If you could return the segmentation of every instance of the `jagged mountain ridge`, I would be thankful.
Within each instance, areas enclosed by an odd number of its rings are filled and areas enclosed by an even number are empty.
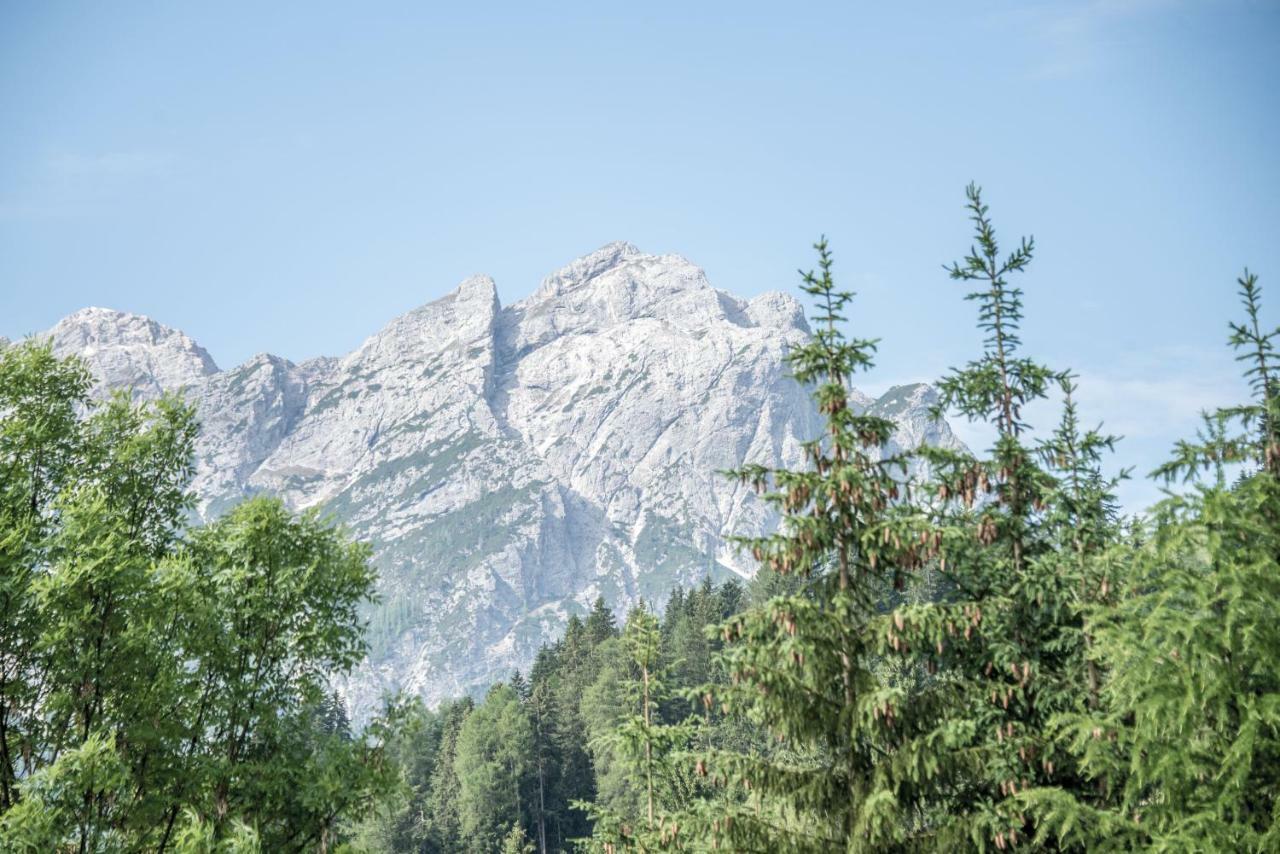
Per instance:
[[[769,293],[745,301],[712,287],[701,270],[679,255],[653,256],[619,242],[608,245],[549,276],[531,296],[503,308],[491,278],[470,277],[448,295],[397,318],[347,356],[294,363],[265,353],[226,371],[186,335],[139,316],[91,308],[67,317],[50,331],[58,352],[80,354],[103,383],[147,396],[181,388],[196,403],[202,424],[195,483],[201,518],[211,519],[248,494],[265,491],[280,495],[294,508],[323,507],[372,544],[382,575],[382,602],[371,614],[372,655],[346,687],[358,714],[369,709],[384,689],[405,688],[432,701],[478,688],[529,663],[537,648],[600,594],[619,608],[643,597],[660,602],[674,585],[755,570],[727,541],[729,534],[765,531],[777,521],[756,497],[716,473],[746,461],[793,466],[820,423],[806,392],[788,377],[784,355],[809,334],[801,305],[787,293]],[[855,392],[857,404],[881,411],[900,425],[895,442],[956,444],[948,427],[927,417],[933,390],[912,385],[893,389],[877,401]]]

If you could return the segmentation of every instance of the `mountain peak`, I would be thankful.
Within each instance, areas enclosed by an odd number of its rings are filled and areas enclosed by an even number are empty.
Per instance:
[[[575,286],[584,284],[617,267],[632,259],[643,255],[640,249],[631,243],[620,241],[616,241],[607,244],[592,252],[575,260],[545,278],[538,289],[538,295],[552,295],[559,294]]]
[[[110,308],[95,306],[87,306],[72,313],[63,318],[61,322],[65,323],[72,322],[84,322],[101,319],[120,319],[139,318],[145,320],[150,320],[145,316]]]
[[[377,364],[390,364],[416,361],[425,354],[439,352],[449,343],[464,351],[475,346],[489,347],[492,327],[501,307],[493,279],[485,275],[473,275],[463,280],[453,291],[397,317],[368,339],[354,352],[342,358],[343,363],[370,361]]]
[[[752,560],[733,549],[731,535],[767,535],[778,523],[772,508],[714,472],[749,462],[777,468],[804,464],[804,444],[823,429],[808,390],[791,380],[786,354],[804,338],[803,308],[792,295],[774,292],[743,299],[713,287],[700,267],[678,254],[649,255],[626,243],[613,242],[549,276],[540,292],[501,309],[492,278],[470,276],[441,298],[401,314],[348,355],[296,364],[263,353],[224,373],[187,336],[140,316],[99,308],[77,312],[54,328],[55,347],[82,355],[104,385],[148,395],[184,387],[202,425],[197,439],[195,488],[200,516],[212,520],[247,495],[269,490],[297,509],[320,507],[373,547],[383,601],[371,614],[370,657],[343,687],[358,718],[370,713],[384,689],[417,692],[433,702],[528,667],[537,649],[601,594],[614,608],[664,596],[672,587],[754,571]],[[850,389],[858,408],[881,406],[895,425],[893,448],[956,442],[945,425],[919,407],[929,389],[899,386],[875,401]]]
[[[99,381],[105,386],[130,389],[145,397],[153,397],[164,391],[180,389],[220,371],[207,351],[182,332],[163,325],[145,316],[101,307],[88,307],[63,318],[50,332],[55,351],[61,355],[75,354],[88,359]]]
[[[474,301],[481,303],[489,302],[493,304],[494,309],[499,308],[496,284],[489,275],[478,274],[467,277],[446,298],[468,302]]]

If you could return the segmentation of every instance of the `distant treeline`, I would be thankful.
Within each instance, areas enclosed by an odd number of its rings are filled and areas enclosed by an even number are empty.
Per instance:
[[[689,592],[675,590],[658,620],[643,608],[632,612],[623,632],[601,598],[586,618],[571,617],[563,638],[541,650],[527,678],[519,673],[490,689],[479,705],[468,698],[446,703],[433,712],[415,704],[404,729],[388,749],[406,770],[408,787],[397,802],[361,823],[358,838],[363,846],[382,851],[500,851],[506,845],[552,851],[571,850],[573,840],[590,837],[594,823],[585,803],[607,804],[624,811],[644,811],[646,789],[615,735],[637,704],[632,694],[636,666],[632,647],[637,631],[650,631],[654,654],[651,673],[664,676],[664,685],[651,681],[653,724],[676,724],[697,713],[709,724],[696,733],[699,743],[750,744],[759,734],[742,720],[707,716],[699,702],[679,696],[678,687],[694,688],[719,678],[714,656],[723,644],[710,630],[752,601],[765,602],[770,585],[760,576],[749,585],[750,595],[735,581],[716,587],[708,581]],[[709,787],[695,776],[692,765],[663,767],[660,791],[664,810],[678,809],[684,799],[710,796]]]

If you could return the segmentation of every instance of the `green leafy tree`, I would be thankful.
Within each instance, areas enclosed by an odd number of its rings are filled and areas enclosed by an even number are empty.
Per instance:
[[[19,800],[18,781],[36,772],[38,759],[31,750],[39,723],[39,688],[36,649],[41,623],[34,602],[34,585],[48,561],[49,533],[56,528],[55,498],[75,479],[84,439],[77,409],[84,405],[91,380],[81,364],[57,360],[49,346],[27,344],[7,347],[0,354],[0,512],[0,813],[12,808]]]
[[[34,851],[171,850],[208,837],[220,848],[257,845],[281,851],[331,847],[339,842],[342,818],[384,794],[392,778],[381,749],[397,719],[394,712],[354,737],[326,681],[363,658],[365,648],[356,609],[371,596],[373,577],[366,551],[313,516],[293,517],[275,500],[250,500],[209,528],[186,532],[195,424],[191,408],[172,397],[137,405],[121,394],[95,404],[82,364],[55,358],[48,345],[29,342],[0,351],[0,563],[0,606],[5,612],[0,654],[0,847]]]
[[[237,817],[254,816],[266,845],[293,846],[328,839],[348,796],[358,805],[376,783],[358,771],[379,776],[381,764],[365,743],[351,743],[345,733],[325,734],[316,717],[328,696],[327,675],[351,669],[366,653],[358,611],[370,597],[375,575],[369,564],[367,546],[350,543],[313,513],[294,518],[277,499],[255,498],[242,503],[213,525],[195,531],[179,565],[189,602],[187,630],[198,665],[187,669],[194,727],[184,757],[205,770],[169,809],[170,824],[184,801],[192,804],[219,829]]]
[[[147,406],[135,406],[119,394],[100,407],[90,404],[86,374],[77,361],[55,359],[47,344],[25,343],[0,352],[0,412],[4,477],[2,515],[16,523],[4,535],[4,608],[21,607],[5,630],[4,674],[0,678],[0,725],[4,800],[13,808],[29,793],[33,802],[4,820],[13,829],[23,815],[39,812],[53,789],[36,784],[40,780],[59,780],[58,792],[73,786],[77,773],[88,775],[75,808],[50,806],[47,813],[67,820],[46,825],[54,840],[76,838],[78,846],[113,845],[156,820],[151,792],[175,780],[176,767],[165,759],[181,730],[170,709],[179,702],[180,648],[170,631],[173,599],[161,583],[157,565],[173,547],[189,501],[185,492],[195,428],[190,409],[169,397]],[[125,768],[128,774],[119,787],[100,787],[100,768]]]

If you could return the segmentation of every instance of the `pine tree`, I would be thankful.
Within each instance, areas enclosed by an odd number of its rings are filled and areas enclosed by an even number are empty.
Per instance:
[[[576,802],[596,800],[596,776],[588,750],[589,726],[584,717],[584,701],[601,668],[603,652],[617,641],[612,615],[599,599],[589,619],[590,627],[575,615],[570,618],[563,638],[537,657],[531,676],[545,724],[545,754],[551,761],[544,763],[544,769],[549,772],[544,789],[549,849],[561,849],[569,840],[589,835],[591,828],[586,814],[572,805]]]
[[[514,672],[508,684],[523,704],[528,701],[531,689],[529,683],[517,668]]]
[[[433,852],[453,852],[462,850],[461,785],[456,759],[460,733],[467,720],[474,711],[474,703],[469,697],[442,706],[440,713],[444,720],[438,757],[430,781],[430,791],[423,812],[427,843],[426,850]]]
[[[518,696],[510,686],[500,683],[490,689],[483,703],[468,716],[459,733],[454,763],[459,782],[458,804],[465,850],[486,854],[499,847],[512,821],[523,826],[529,805],[528,794],[533,746],[532,727]]]
[[[1277,331],[1265,333],[1260,329],[1261,293],[1256,275],[1246,270],[1237,281],[1240,297],[1245,310],[1245,322],[1230,324],[1229,345],[1237,351],[1236,360],[1245,363],[1244,375],[1253,393],[1254,401],[1240,406],[1222,409],[1204,417],[1205,427],[1197,442],[1183,441],[1177,443],[1173,459],[1156,469],[1154,476],[1170,482],[1180,478],[1187,482],[1208,469],[1220,474],[1224,466],[1235,464],[1251,465],[1280,477],[1280,371],[1275,342]],[[1227,433],[1234,422],[1241,432]]]
[[[585,634],[587,641],[592,647],[611,637],[616,636],[617,632],[616,622],[612,611],[607,605],[602,595],[597,597],[584,625]]]
[[[534,844],[530,843],[522,826],[517,822],[511,825],[510,829],[502,841],[501,854],[532,854],[535,850]]]
[[[547,819],[550,814],[550,788],[558,769],[554,748],[557,725],[548,689],[545,683],[535,683],[531,687],[526,704],[533,731],[532,762],[536,785],[536,801],[533,806],[533,812],[536,831],[537,850],[542,854],[548,851]]]

